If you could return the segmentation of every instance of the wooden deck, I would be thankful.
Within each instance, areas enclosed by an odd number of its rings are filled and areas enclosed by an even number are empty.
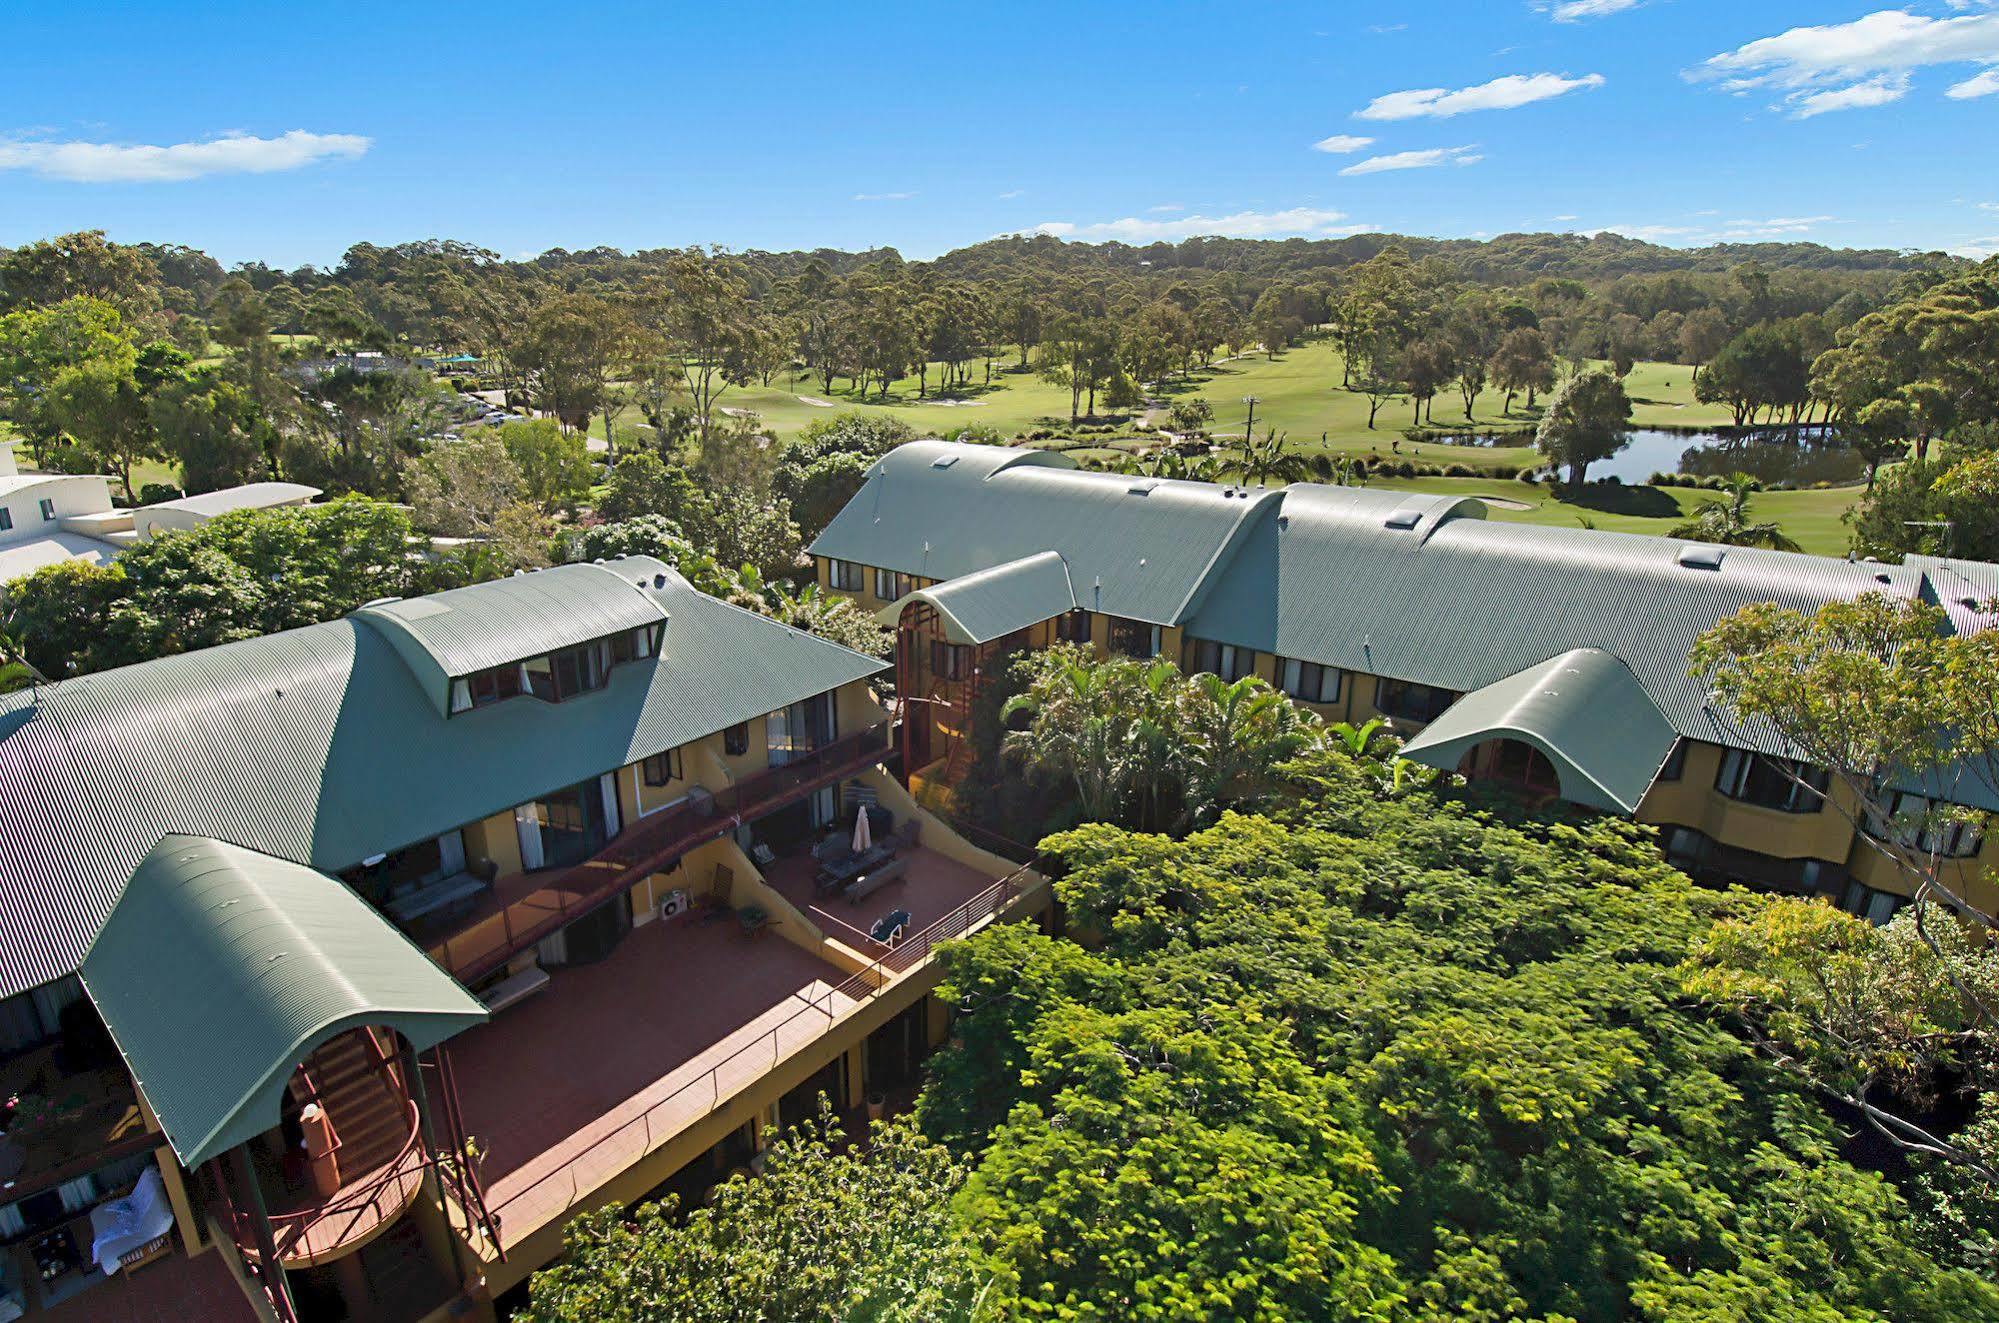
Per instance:
[[[820,1038],[831,1023],[859,1003],[833,991],[845,975],[775,933],[745,938],[736,924],[652,923],[629,934],[611,957],[597,964],[554,971],[548,989],[454,1040],[450,1046],[466,1128],[486,1150],[481,1171],[489,1207],[500,1219],[502,1243],[512,1245],[564,1215],[603,1185],[789,1056]]]

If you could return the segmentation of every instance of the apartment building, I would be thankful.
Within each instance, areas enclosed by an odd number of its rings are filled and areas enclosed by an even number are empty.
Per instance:
[[[579,1212],[754,1170],[769,1127],[810,1117],[822,1092],[848,1110],[906,1082],[946,1027],[929,950],[935,941],[1046,907],[1046,883],[1031,869],[973,846],[918,807],[890,774],[889,716],[871,689],[885,664],[702,595],[659,561],[629,558],[547,570],[421,598],[371,603],[341,620],[25,690],[0,706],[0,1097],[0,1317],[319,1320],[487,1317],[560,1251],[564,1224]]]
[[[1897,566],[1606,532],[1497,523],[1479,500],[1308,484],[1257,490],[1082,471],[1059,453],[925,441],[902,446],[875,465],[861,489],[810,548],[822,586],[851,597],[897,627],[904,763],[912,775],[950,783],[961,769],[977,696],[1009,651],[1067,641],[1122,655],[1171,658],[1187,670],[1261,677],[1332,721],[1388,720],[1413,759],[1659,825],[1667,855],[1697,877],[1828,896],[1849,910],[1884,922],[1900,903],[1905,886],[1885,857],[1854,830],[1841,787],[1817,795],[1783,770],[1795,753],[1770,730],[1740,728],[1716,708],[1685,660],[1698,634],[1743,606],[1764,601],[1807,610],[1870,592],[1939,604],[1959,631],[1989,628],[1999,566],[1916,556]],[[1985,870],[1999,858],[1975,830],[1958,829],[1927,843],[1991,904]],[[1996,810],[1969,776],[1933,790],[1941,799]]]

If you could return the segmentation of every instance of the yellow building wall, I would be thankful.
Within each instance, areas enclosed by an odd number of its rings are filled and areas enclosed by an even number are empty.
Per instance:
[[[1719,745],[1689,741],[1680,780],[1656,782],[1639,807],[1637,818],[1640,822],[1693,828],[1722,844],[1781,859],[1816,859],[1837,865],[1847,862],[1854,843],[1849,812],[1853,807],[1850,794],[1836,782],[1829,792],[1831,800],[1816,813],[1794,814],[1744,803],[1721,794],[1714,786],[1723,752]]]

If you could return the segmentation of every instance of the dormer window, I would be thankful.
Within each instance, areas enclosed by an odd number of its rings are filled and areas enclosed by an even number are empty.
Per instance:
[[[618,634],[520,662],[488,668],[452,682],[451,713],[456,714],[529,693],[551,704],[604,688],[615,665],[656,655],[656,626],[641,626]]]

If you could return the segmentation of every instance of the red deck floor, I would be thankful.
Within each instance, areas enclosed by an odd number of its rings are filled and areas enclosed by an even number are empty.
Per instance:
[[[919,932],[993,885],[999,879],[921,846],[904,852],[910,865],[904,877],[883,886],[853,905],[839,895],[817,895],[813,880],[818,864],[806,853],[779,859],[765,874],[772,887],[813,920],[828,937],[872,958],[887,949],[867,935],[876,920],[899,908],[910,912],[909,934]]]
[[[512,1244],[710,1109],[715,1099],[768,1070],[777,1054],[787,1055],[822,1035],[833,1016],[854,1004],[828,994],[846,975],[773,932],[745,938],[735,925],[695,921],[654,923],[630,933],[611,957],[597,964],[553,971],[548,988],[450,1043],[466,1129],[487,1153],[481,1169],[489,1207],[501,1214],[503,1240]]]
[[[216,1323],[254,1323],[259,1317],[215,1249],[191,1259],[177,1250],[165,1258],[140,1268],[135,1274],[108,1279],[58,1305],[31,1316],[38,1323]]]

